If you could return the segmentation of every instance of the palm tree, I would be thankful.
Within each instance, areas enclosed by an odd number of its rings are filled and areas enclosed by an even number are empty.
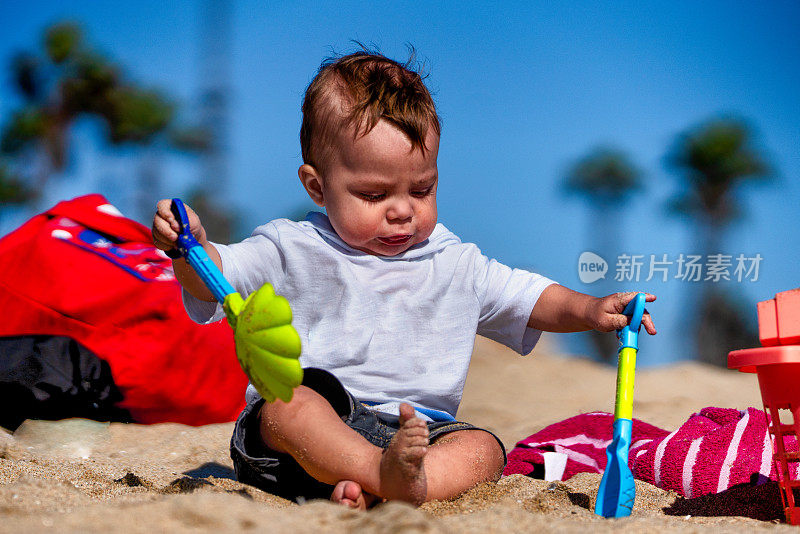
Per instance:
[[[620,251],[620,225],[622,209],[632,194],[641,189],[641,173],[632,163],[627,155],[620,150],[607,148],[597,148],[571,166],[566,176],[565,188],[568,193],[579,195],[587,201],[591,210],[589,222],[589,242],[597,253],[609,261],[612,255]],[[591,331],[589,335],[594,348],[604,360],[611,359],[615,352],[617,342],[613,335]],[[604,280],[600,281],[595,289],[603,293],[610,293],[613,289],[612,281],[608,275]]]
[[[619,224],[615,212],[623,206],[632,194],[641,188],[640,172],[631,162],[627,155],[620,150],[607,148],[597,148],[575,163],[567,173],[565,187],[567,192],[581,196],[588,202],[592,210],[591,227],[595,233],[589,237],[600,253],[616,251],[619,244],[618,232]]]
[[[683,191],[670,202],[671,211],[692,218],[701,230],[701,251],[708,253],[718,252],[724,229],[734,220],[742,215],[734,193],[741,182],[760,181],[769,176],[770,168],[765,158],[753,145],[753,135],[746,123],[737,119],[716,119],[700,125],[680,135],[667,156],[667,164],[679,172],[683,179]]]
[[[70,126],[80,117],[91,116],[98,118],[105,124],[108,140],[113,144],[133,143],[139,145],[147,145],[166,129],[173,119],[174,105],[157,91],[137,87],[122,76],[120,67],[85,46],[80,28],[73,23],[58,23],[45,31],[44,54],[24,52],[15,56],[11,67],[14,86],[23,102],[0,131],[0,153],[16,162],[16,170],[25,169],[34,198],[40,197],[50,178],[65,168],[68,159]]]
[[[693,220],[697,228],[698,246],[704,260],[712,254],[720,253],[725,230],[731,222],[743,216],[736,195],[743,183],[762,181],[770,175],[770,165],[755,146],[753,132],[743,120],[734,118],[721,118],[708,121],[681,134],[667,155],[667,165],[678,172],[682,179],[682,190],[669,204],[670,212]],[[709,280],[703,280],[699,291],[694,294],[700,303],[691,302],[689,309],[697,309],[696,346],[700,361],[725,366],[727,351],[750,346],[757,342],[753,321],[742,318],[754,315],[743,310],[737,298],[718,289]]]

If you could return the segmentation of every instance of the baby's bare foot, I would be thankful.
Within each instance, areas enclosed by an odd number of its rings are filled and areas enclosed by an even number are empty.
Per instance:
[[[400,428],[388,446],[383,453],[380,466],[380,479],[381,495],[388,500],[401,500],[418,505],[424,503],[427,493],[427,485],[424,467],[424,458],[427,452],[428,442],[428,431],[426,423],[415,416],[415,412],[410,405],[403,403],[400,407]]]

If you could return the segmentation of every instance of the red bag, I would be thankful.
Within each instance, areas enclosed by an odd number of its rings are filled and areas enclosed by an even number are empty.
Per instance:
[[[174,422],[197,425],[235,420],[243,406],[247,379],[236,359],[231,328],[223,322],[202,326],[190,321],[183,308],[179,286],[173,274],[170,260],[153,246],[149,229],[123,216],[100,195],[93,194],[62,202],[43,214],[37,215],[15,231],[0,240],[0,307],[7,315],[0,325],[0,336],[43,335],[66,336],[76,340],[109,364],[114,381],[124,397],[119,406],[127,410],[137,423]]]

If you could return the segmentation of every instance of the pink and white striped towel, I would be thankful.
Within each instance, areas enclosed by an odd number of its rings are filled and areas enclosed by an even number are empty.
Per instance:
[[[763,411],[752,408],[742,411],[734,409],[708,407],[693,415],[673,433],[634,419],[629,461],[634,477],[666,489],[671,489],[689,498],[720,492],[740,483],[751,482],[754,477],[761,480],[776,479],[766,415]],[[568,457],[562,480],[580,472],[603,472],[606,462],[605,450],[612,438],[613,415],[601,411],[579,415],[549,426],[521,441],[508,455],[508,463],[503,475],[519,473],[529,475],[544,465],[544,452],[562,453]],[[797,450],[795,438],[791,437],[785,442],[788,450]]]

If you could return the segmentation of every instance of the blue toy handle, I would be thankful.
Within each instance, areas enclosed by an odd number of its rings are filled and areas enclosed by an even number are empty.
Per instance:
[[[631,316],[631,320],[629,324],[617,331],[617,335],[620,341],[620,346],[633,348],[638,350],[638,334],[641,326],[641,322],[645,309],[646,297],[645,293],[638,293],[626,306],[622,313],[624,315]]]
[[[167,255],[174,259],[181,257],[185,258],[214,296],[218,302],[223,303],[226,296],[236,291],[224,277],[219,269],[196,239],[192,235],[185,206],[179,198],[172,198],[171,210],[179,223],[180,229],[175,249],[167,251]]]

